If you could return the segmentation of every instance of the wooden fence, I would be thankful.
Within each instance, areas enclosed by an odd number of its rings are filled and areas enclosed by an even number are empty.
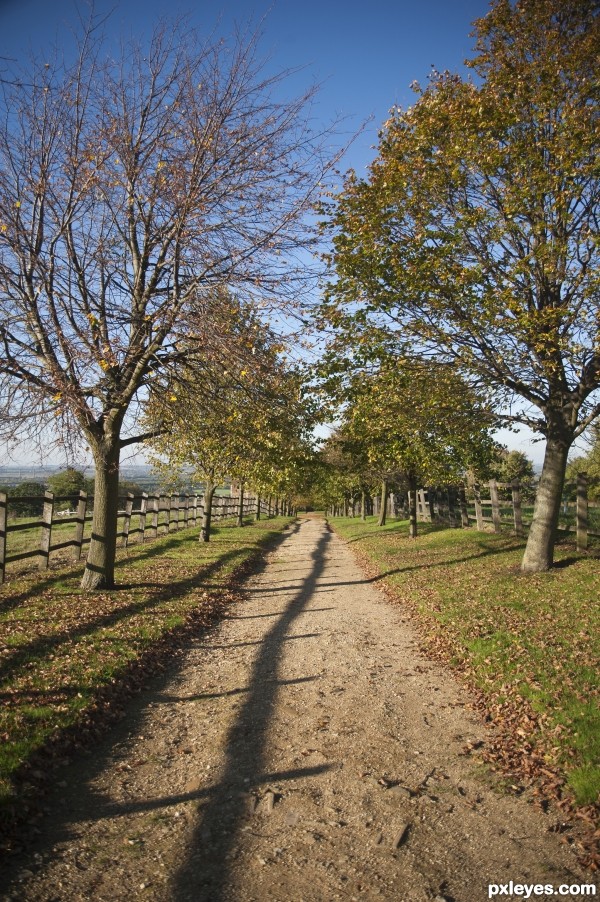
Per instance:
[[[417,495],[417,517],[423,521],[436,520],[465,528],[474,526],[477,530],[498,532],[507,527],[518,537],[524,537],[531,520],[533,501],[528,505],[523,503],[523,489],[518,481],[509,484],[492,481],[484,485],[478,484],[420,489]],[[559,529],[576,533],[577,550],[586,550],[591,537],[600,538],[600,507],[590,505],[588,494],[589,482],[586,474],[579,474],[576,482],[565,484]]]
[[[51,553],[72,549],[74,559],[79,561],[90,541],[89,531],[85,529],[92,520],[93,497],[81,491],[78,496],[56,496],[47,491],[44,496],[13,496],[13,504],[42,502],[43,506],[41,518],[29,518],[24,522],[10,522],[9,513],[12,498],[0,492],[0,583],[4,582],[7,564],[37,557],[39,569],[48,569]],[[120,499],[117,540],[120,547],[126,547],[133,542],[141,543],[178,530],[199,525],[203,515],[202,495],[193,494],[143,494],[139,497],[130,493]],[[280,512],[280,499],[258,499],[250,495],[243,503],[243,516],[259,513],[268,517]],[[215,495],[213,499],[212,512],[213,521],[230,519],[239,515],[239,499]],[[11,550],[11,546],[20,544],[8,538],[20,534],[26,534],[22,549]],[[73,506],[73,510],[59,511],[56,505],[66,503]],[[59,541],[53,541],[58,534]]]
[[[523,487],[518,481],[508,484],[492,480],[488,483],[420,488],[417,493],[417,518],[421,521],[436,521],[455,527],[499,532],[503,529],[510,529],[516,536],[523,537],[530,525],[535,491],[531,486]],[[582,472],[575,482],[566,483],[562,502],[559,529],[575,533],[578,550],[586,550],[590,538],[600,538],[600,505],[589,502],[588,491],[591,484],[586,474]],[[388,497],[387,513],[392,516],[408,517],[408,498],[402,494],[392,492]],[[355,516],[358,502],[345,500],[344,505],[333,505],[332,516],[347,515],[350,508]],[[367,505],[377,516],[380,512],[380,498],[376,494]]]

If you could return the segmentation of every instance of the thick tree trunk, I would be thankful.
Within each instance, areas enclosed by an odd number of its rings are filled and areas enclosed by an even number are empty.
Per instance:
[[[560,437],[548,437],[542,472],[536,495],[533,517],[522,563],[522,571],[531,573],[545,571],[552,567],[558,522],[568,454],[572,441],[560,435]]]
[[[216,485],[208,479],[205,484],[205,488],[203,500],[203,514],[201,528],[199,537],[199,541],[204,542],[209,542],[210,538],[210,534],[212,514],[213,501]]]
[[[386,479],[383,479],[381,487],[381,494],[380,511],[378,523],[378,526],[382,526],[386,524],[387,509],[388,489],[388,483]]]
[[[410,477],[409,482],[408,496],[409,500],[409,538],[417,538],[417,486],[416,479]]]
[[[261,519],[261,498],[260,494],[258,494],[256,500],[256,513],[255,518],[257,521]]]
[[[92,533],[85,569],[81,584],[82,590],[89,591],[113,588],[115,583],[114,577],[117,537],[119,469],[120,440],[118,436],[91,445],[95,466],[95,478]]]

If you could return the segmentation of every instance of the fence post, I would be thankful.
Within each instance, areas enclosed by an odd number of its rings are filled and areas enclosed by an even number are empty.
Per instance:
[[[577,475],[577,501],[576,505],[577,527],[577,550],[582,551],[586,550],[588,546],[588,486],[587,473],[583,472]]]
[[[5,581],[6,553],[7,521],[7,495],[4,493],[0,493],[0,585]]]
[[[477,531],[484,531],[484,526],[482,506],[481,501],[480,488],[478,484],[473,484],[474,501],[475,507],[476,519]]]
[[[452,528],[457,528],[458,524],[458,494],[456,486],[448,486],[447,489],[448,520],[449,524]]]
[[[511,485],[513,512],[515,535],[518,537],[524,537],[524,530],[522,516],[520,480],[514,480]]]
[[[42,527],[40,543],[40,556],[39,569],[48,569],[49,565],[49,557],[51,542],[52,523],[54,507],[54,493],[46,491],[44,495],[43,511],[42,518]]]
[[[417,494],[418,498],[418,510],[421,520],[427,522],[432,522],[431,495],[430,490],[423,489],[419,489]]]
[[[77,509],[77,520],[75,532],[75,560],[80,560],[82,555],[85,524],[85,519],[87,507],[87,493],[83,491],[80,491]]]
[[[152,494],[152,499],[151,529],[152,529],[154,539],[158,538],[158,523],[159,519],[160,497],[156,494]]]
[[[462,528],[468,528],[469,526],[468,509],[466,496],[466,492],[464,482],[459,487],[459,499],[461,518],[461,524]]]
[[[426,502],[427,508],[426,506],[428,522],[434,522],[436,513],[435,508],[436,490],[431,488],[425,489],[426,498],[427,498]]]
[[[501,530],[501,523],[500,508],[497,484],[496,480],[490,480],[489,483],[490,494],[492,509],[492,514],[493,528],[495,533],[499,533]]]
[[[127,547],[128,543],[130,524],[133,506],[134,495],[129,492],[126,497],[125,514],[123,528],[123,539],[122,546]]]
[[[173,521],[174,527],[174,531],[178,531],[180,527],[180,493],[173,493],[171,496],[171,509],[174,514]]]
[[[168,534],[171,530],[171,504],[172,500],[171,495],[166,495],[164,496],[165,528],[165,534]]]
[[[188,492],[184,496],[184,528],[187,529],[189,525],[190,511],[190,496]]]
[[[139,542],[144,544],[145,538],[146,521],[148,505],[148,493],[143,492],[141,497],[139,519]]]
[[[195,492],[192,499],[192,513],[191,518],[193,527],[196,527],[197,523],[198,505],[198,497]]]

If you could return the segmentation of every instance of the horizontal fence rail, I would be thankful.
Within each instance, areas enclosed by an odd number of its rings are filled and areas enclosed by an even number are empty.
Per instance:
[[[7,564],[37,558],[39,569],[48,569],[51,554],[71,548],[73,560],[80,560],[90,542],[94,498],[82,491],[77,495],[57,496],[47,491],[44,496],[11,496],[0,492],[0,583],[4,582]],[[173,493],[144,494],[138,495],[128,494],[119,498],[117,533],[118,546],[124,548],[133,543],[143,543],[178,530],[199,526],[204,513],[203,496],[199,494]],[[287,503],[278,498],[262,499],[252,495],[244,498],[241,513],[239,498],[215,495],[212,504],[212,521],[221,521],[253,515],[270,517],[288,509]],[[14,511],[21,510],[24,503],[41,507],[41,515],[12,522]],[[59,510],[57,506],[66,504],[68,508]]]
[[[417,492],[417,519],[423,522],[441,522],[453,527],[474,528],[480,531],[499,531],[509,528],[517,537],[524,537],[532,519],[535,486],[522,484],[518,481],[503,483],[492,480],[485,484],[478,483],[420,488]],[[590,488],[598,486],[597,481],[588,479],[587,474],[581,472],[575,481],[567,481],[564,488],[559,529],[576,534],[577,550],[586,550],[590,538],[600,539],[600,503],[589,500]],[[408,499],[403,494],[390,492],[387,502],[389,516],[408,516]],[[343,505],[334,505],[332,515],[347,514],[350,509],[354,516],[361,507],[361,501],[345,498]],[[376,516],[380,513],[381,500],[377,494],[371,500],[362,499]]]

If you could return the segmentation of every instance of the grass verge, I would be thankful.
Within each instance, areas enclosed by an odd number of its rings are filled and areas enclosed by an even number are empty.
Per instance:
[[[600,712],[598,704],[598,680],[600,656],[600,562],[597,557],[577,554],[567,542],[557,545],[556,566],[549,572],[525,576],[519,569],[524,543],[506,534],[479,533],[473,530],[443,529],[422,523],[417,540],[407,538],[408,523],[395,521],[379,528],[372,517],[366,521],[336,518],[331,524],[367,564],[372,574],[381,575],[389,596],[397,602],[408,604],[417,614],[427,646],[446,661],[461,669],[479,693],[489,717],[499,726],[501,739],[493,750],[495,759],[527,778],[543,783],[558,797],[579,807],[582,817],[592,817],[600,795]]]
[[[186,631],[207,628],[235,596],[234,581],[264,547],[278,536],[290,518],[279,518],[251,523],[242,528],[218,526],[208,543],[198,543],[198,529],[189,529],[122,552],[117,567],[118,590],[85,594],[79,591],[82,564],[43,576],[38,574],[15,578],[0,589],[0,820],[8,830],[18,808],[27,808],[27,795],[36,795],[36,764],[42,751],[58,755],[65,742],[77,745],[104,716],[113,716],[123,702],[123,698],[143,682],[144,675],[163,665]]]

